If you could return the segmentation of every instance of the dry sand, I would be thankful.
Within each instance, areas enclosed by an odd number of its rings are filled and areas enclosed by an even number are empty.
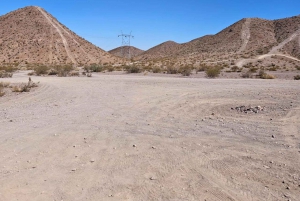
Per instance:
[[[40,82],[40,86],[29,93],[0,97],[0,200],[60,201],[89,200],[133,201],[150,200],[194,201],[235,200],[255,201],[268,200],[300,200],[300,92],[299,81],[287,80],[203,79],[144,76],[94,74],[92,78],[85,78],[32,77],[33,81]],[[266,106],[266,111],[248,114],[238,112],[230,109],[240,105]],[[26,82],[28,78],[24,73],[18,73],[11,79],[3,79],[0,81]]]

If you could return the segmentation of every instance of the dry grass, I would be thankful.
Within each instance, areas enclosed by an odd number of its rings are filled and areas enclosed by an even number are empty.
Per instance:
[[[13,85],[12,92],[18,92],[20,93],[25,92],[29,92],[31,88],[37,87],[38,85],[32,81],[30,77],[29,76],[29,80],[27,84],[24,83],[14,86]]]

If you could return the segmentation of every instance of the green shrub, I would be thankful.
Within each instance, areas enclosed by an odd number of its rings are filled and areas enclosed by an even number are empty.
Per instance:
[[[221,71],[222,70],[218,67],[211,67],[207,68],[205,72],[207,77],[210,78],[214,78],[218,77]]]
[[[43,74],[47,74],[49,69],[47,66],[43,65],[38,65],[40,66],[36,66],[34,69],[34,70],[37,76],[38,75],[39,76]]]

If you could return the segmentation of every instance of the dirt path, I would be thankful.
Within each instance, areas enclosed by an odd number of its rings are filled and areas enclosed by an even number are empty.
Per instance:
[[[77,63],[72,54],[69,47],[68,43],[66,39],[61,31],[58,26],[59,26],[61,25],[57,25],[57,23],[51,20],[48,16],[40,7],[36,7],[43,15],[49,22],[57,31],[61,37],[63,43],[67,54],[69,58],[72,62],[76,64]],[[60,28],[65,31],[62,27]],[[67,33],[69,34],[68,31]]]
[[[272,48],[268,54],[258,56],[255,58],[247,59],[243,59],[237,62],[236,65],[239,67],[241,67],[246,64],[250,62],[254,62],[260,59],[266,58],[267,57],[276,56],[280,56],[288,58],[293,60],[300,61],[299,59],[292,56],[283,54],[278,51],[279,50],[285,46],[288,43],[293,40],[297,37],[299,37],[299,41],[300,39],[300,29],[299,29],[289,37],[282,42],[278,45]],[[300,46],[300,41],[299,43]]]
[[[250,18],[247,18],[245,23],[244,24],[242,28],[241,37],[241,38],[243,42],[243,43],[239,51],[237,52],[239,53],[243,52],[246,48],[251,36],[250,28],[251,20]]]
[[[300,113],[299,86],[298,81],[274,80],[251,80],[197,79],[117,75],[93,74],[93,78],[32,77],[33,81],[40,82],[40,87],[29,93],[0,98],[0,165],[0,200],[63,200],[67,201],[80,200],[197,200],[244,201],[269,200],[296,200],[300,195],[300,148],[299,117]],[[256,114],[246,114],[237,112],[230,107],[250,104],[266,106],[266,111]],[[28,78],[24,71],[9,79],[2,79],[12,82],[25,82]]]

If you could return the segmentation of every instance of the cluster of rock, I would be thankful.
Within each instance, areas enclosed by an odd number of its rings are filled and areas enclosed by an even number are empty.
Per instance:
[[[265,107],[257,106],[253,107],[251,106],[245,107],[247,106],[238,106],[240,107],[236,107],[235,110],[239,112],[249,113],[253,112],[254,113],[258,113],[260,111],[264,111],[265,109]],[[234,110],[234,108],[230,108],[233,110]]]

